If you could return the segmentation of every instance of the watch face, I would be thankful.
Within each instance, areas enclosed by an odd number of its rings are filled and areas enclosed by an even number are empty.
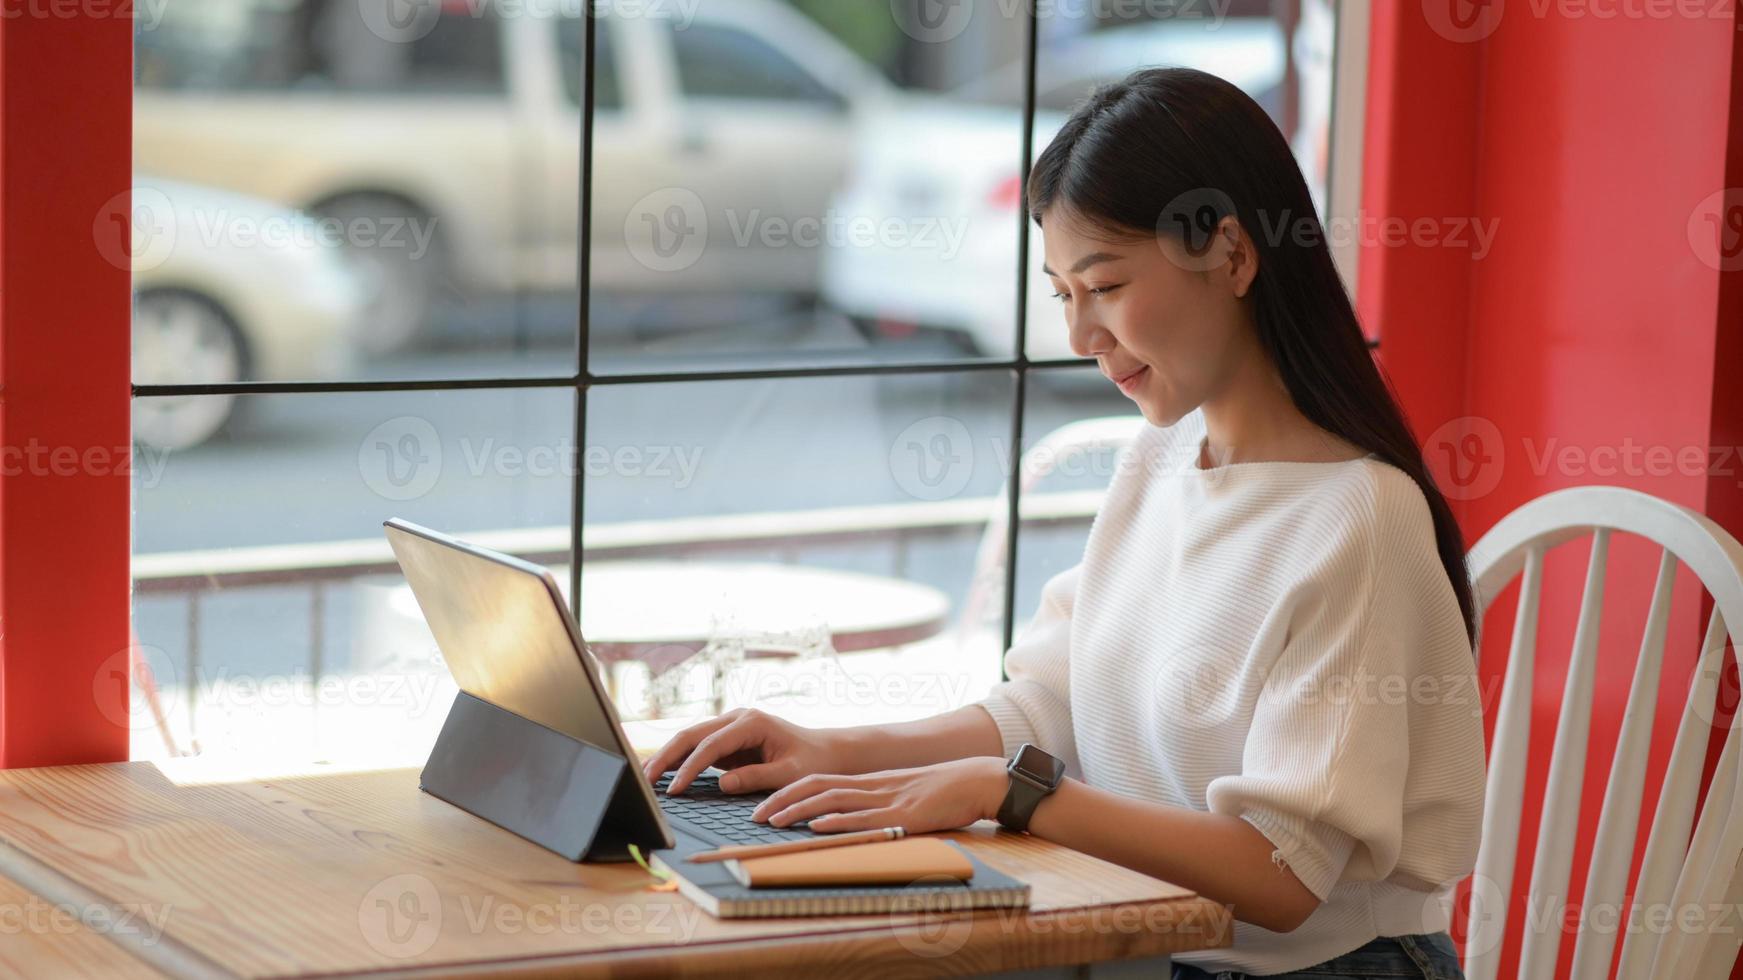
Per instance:
[[[1055,785],[1062,778],[1064,767],[1063,762],[1031,744],[1025,744],[1013,760],[1013,768],[1034,780],[1045,785]]]

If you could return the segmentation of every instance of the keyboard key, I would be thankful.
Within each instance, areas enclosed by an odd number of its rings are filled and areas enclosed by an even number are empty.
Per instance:
[[[706,774],[699,776],[682,795],[673,798],[663,794],[673,774],[667,772],[654,782],[661,808],[680,822],[732,843],[758,844],[808,838],[814,836],[803,823],[787,828],[772,828],[751,819],[751,814],[759,803],[771,794],[766,793],[744,794],[726,794],[719,789],[717,776]]]

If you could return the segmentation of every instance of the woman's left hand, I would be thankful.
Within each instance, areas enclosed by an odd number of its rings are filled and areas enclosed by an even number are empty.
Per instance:
[[[976,821],[995,817],[1008,788],[1005,759],[989,756],[955,760],[929,766],[856,775],[808,775],[780,789],[754,809],[753,818],[781,828],[809,818],[811,829],[824,834],[901,826],[909,835],[960,828]]]

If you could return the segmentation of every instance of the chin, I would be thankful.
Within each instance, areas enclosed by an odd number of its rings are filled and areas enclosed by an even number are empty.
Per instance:
[[[1162,413],[1150,406],[1140,403],[1138,407],[1142,416],[1149,425],[1161,428],[1166,428],[1176,423],[1181,416]]]
[[[1161,428],[1169,427],[1177,423],[1194,409],[1192,408],[1181,409],[1175,406],[1159,405],[1147,398],[1136,399],[1136,404],[1148,424]]]

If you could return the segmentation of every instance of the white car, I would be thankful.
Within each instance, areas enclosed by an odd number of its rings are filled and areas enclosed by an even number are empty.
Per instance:
[[[327,380],[349,374],[357,357],[356,333],[373,292],[369,281],[336,245],[324,245],[311,218],[255,198],[141,175],[132,191],[130,259],[134,292],[132,370],[135,385]],[[205,441],[223,428],[236,408],[234,395],[144,396],[133,401],[133,432],[138,443],[162,449],[185,449]]]
[[[822,271],[822,301],[850,317],[868,335],[907,333],[917,328],[948,331],[977,353],[1011,356],[1019,206],[1022,198],[1017,162],[1021,154],[1022,65],[1009,65],[946,96],[910,97],[866,117],[856,137],[851,177],[832,206],[844,214],[961,221],[963,232],[954,244],[941,236],[930,246],[913,242],[871,243],[825,251]],[[1176,65],[1205,69],[1238,85],[1271,109],[1285,72],[1285,37],[1275,20],[1254,17],[1227,19],[1213,28],[1199,20],[1160,21],[1081,34],[1043,48],[1039,57],[1033,151],[1038,156],[1067,118],[1070,109],[1099,83],[1116,80],[1141,65]],[[1071,358],[1063,316],[1042,265],[1040,234],[1031,227],[1027,288],[1027,355],[1032,359]]]
[[[816,293],[818,249],[742,232],[747,221],[817,219],[841,181],[853,110],[895,92],[888,80],[807,17],[775,0],[718,0],[705,4],[616,0],[558,3],[406,3],[402,0],[179,0],[165,9],[163,22],[138,36],[135,153],[141,169],[243,191],[316,213],[356,221],[373,236],[398,233],[404,248],[359,247],[359,259],[375,266],[384,287],[364,342],[375,352],[397,349],[425,327],[437,297],[550,293],[576,288],[584,37],[580,9],[597,9],[591,275],[593,289],[667,293],[723,290]],[[702,226],[707,247],[674,257],[663,244]]]

